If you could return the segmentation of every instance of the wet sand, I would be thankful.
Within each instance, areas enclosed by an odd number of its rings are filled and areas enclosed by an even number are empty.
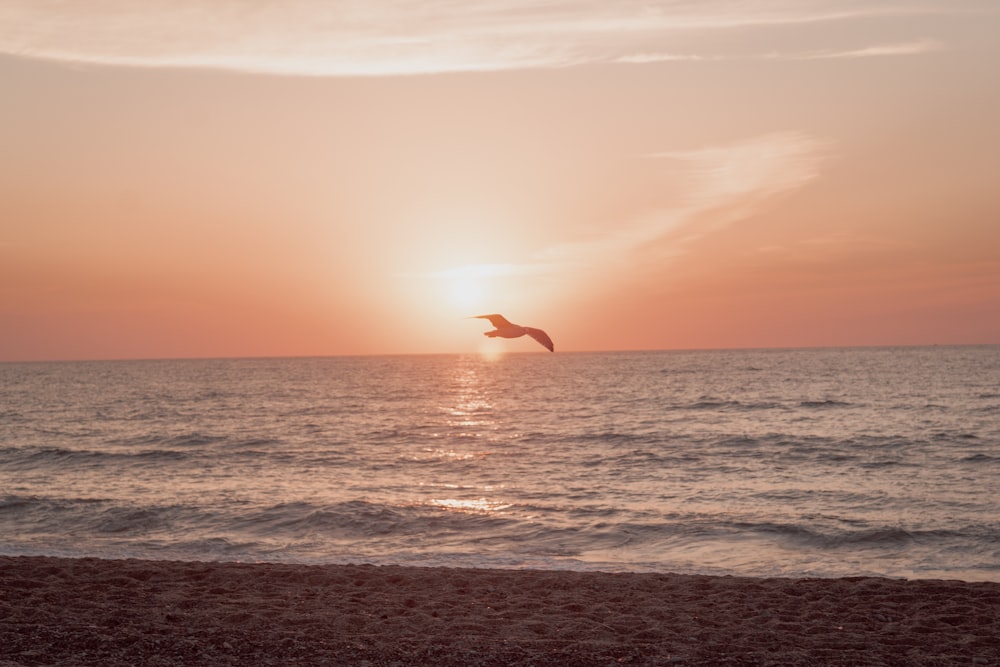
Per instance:
[[[0,665],[487,665],[1000,665],[1000,583],[853,578],[839,579],[768,579],[657,574],[620,574],[338,565],[320,566],[12,557],[0,557]]]

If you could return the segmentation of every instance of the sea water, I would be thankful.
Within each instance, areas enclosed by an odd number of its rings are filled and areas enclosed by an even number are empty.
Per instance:
[[[199,560],[361,563],[790,576],[870,575],[1000,581],[1000,346],[961,347],[510,354],[497,358],[467,355],[31,363],[0,363],[0,553]]]

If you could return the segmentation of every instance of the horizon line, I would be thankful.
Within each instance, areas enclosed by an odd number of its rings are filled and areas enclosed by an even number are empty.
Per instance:
[[[66,358],[38,359],[0,359],[0,364],[90,363],[121,362],[215,361],[317,359],[440,356],[483,356],[478,351],[457,351],[453,352],[401,352],[285,355],[140,357]],[[563,350],[556,354],[565,355],[600,354],[656,353],[767,351],[796,351],[854,349],[891,349],[979,347],[999,347],[1000,342],[983,343],[903,343],[781,346],[713,347],[635,348],[579,350]],[[501,356],[520,355],[538,355],[546,357],[552,356],[543,351],[517,351],[503,352]]]

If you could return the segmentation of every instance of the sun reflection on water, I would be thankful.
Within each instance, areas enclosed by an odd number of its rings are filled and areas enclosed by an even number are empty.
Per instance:
[[[483,383],[475,366],[458,368],[453,378],[454,398],[452,404],[440,407],[448,416],[455,418],[448,421],[450,426],[459,426],[463,428],[493,426],[497,423],[492,417],[494,406],[488,394],[483,387]],[[479,435],[463,433],[462,435]]]
[[[429,504],[446,510],[474,514],[483,514],[498,513],[511,507],[511,504],[480,497],[476,499],[432,499]]]
[[[503,487],[490,483],[476,483],[470,476],[475,477],[480,469],[479,462],[504,449],[496,440],[501,427],[491,393],[495,380],[480,358],[469,356],[459,361],[449,379],[447,390],[438,408],[446,427],[440,435],[446,440],[439,446],[427,446],[421,449],[421,458],[441,463],[432,467],[433,472],[416,484],[421,488],[419,504],[450,512],[481,515],[503,513],[511,504],[485,495],[469,498],[473,494],[492,494],[494,490]],[[452,467],[451,463],[459,463],[464,465]]]
[[[487,451],[459,451],[454,449],[434,448],[423,448],[424,456],[415,458],[430,460],[441,460],[464,461],[483,459],[491,454]]]

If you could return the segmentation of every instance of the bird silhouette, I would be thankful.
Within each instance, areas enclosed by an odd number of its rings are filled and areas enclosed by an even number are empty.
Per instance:
[[[484,332],[484,335],[491,338],[499,337],[506,338],[515,338],[527,335],[531,337],[550,351],[554,352],[554,344],[550,337],[541,329],[513,324],[500,314],[489,314],[469,317],[472,319],[479,318],[488,320],[496,328],[491,331]]]

